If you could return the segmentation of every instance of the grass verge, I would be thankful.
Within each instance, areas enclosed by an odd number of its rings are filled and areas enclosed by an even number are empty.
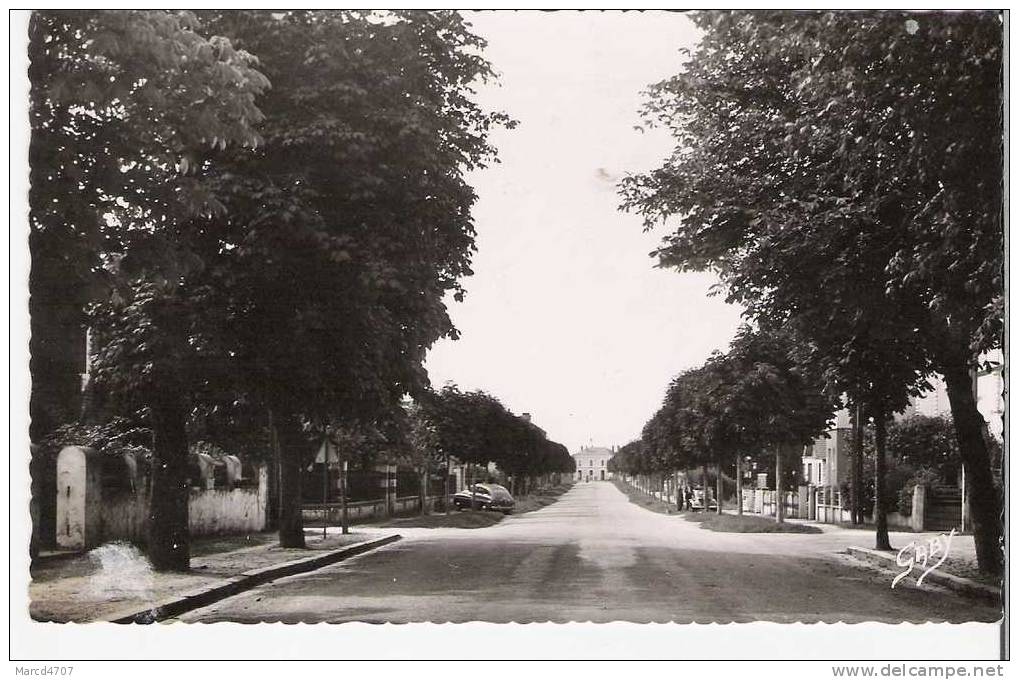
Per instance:
[[[700,523],[700,528],[718,532],[739,533],[785,533],[818,534],[823,533],[821,529],[816,526],[785,522],[780,524],[772,519],[749,515],[739,515],[708,513],[690,513],[685,515],[686,520]]]
[[[685,514],[677,509],[673,504],[661,501],[657,498],[651,497],[620,479],[612,479],[613,482],[618,489],[626,495],[631,503],[660,514]]]
[[[513,514],[522,514],[538,510],[555,502],[567,491],[571,488],[569,485],[565,485],[546,489],[524,497],[516,502]]]
[[[398,518],[391,519],[383,524],[373,525],[384,528],[460,528],[467,529],[484,528],[500,522],[506,515],[500,512],[477,510],[454,510],[448,515],[441,513],[434,513],[429,515]],[[518,499],[512,514],[517,515],[541,509],[557,501],[559,497],[569,490],[570,486],[560,486],[543,490]]]
[[[504,513],[489,511],[452,510],[449,515],[442,513],[392,519],[382,524],[374,525],[385,528],[452,528],[473,529],[491,526],[501,521],[505,517]]]

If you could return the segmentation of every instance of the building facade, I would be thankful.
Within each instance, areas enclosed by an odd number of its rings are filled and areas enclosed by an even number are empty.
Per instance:
[[[997,439],[999,443],[1003,441],[1005,402],[1004,397],[1003,354],[999,349],[980,357],[986,365],[973,372],[973,389],[977,402],[977,406],[987,425],[988,432]],[[945,382],[938,374],[928,379],[933,389],[919,397],[911,398],[909,406],[900,414],[896,414],[896,419],[917,415],[952,418],[951,409]]]
[[[614,449],[603,447],[582,447],[580,451],[572,455],[576,464],[575,481],[601,481],[613,479],[613,474],[608,469],[608,463],[614,454]]]
[[[817,438],[812,445],[805,447],[802,463],[802,478],[808,485],[818,487],[838,487],[844,482],[848,482],[851,475],[851,459],[852,433],[850,417],[847,409],[841,409],[837,413],[832,427],[827,430],[823,436]]]

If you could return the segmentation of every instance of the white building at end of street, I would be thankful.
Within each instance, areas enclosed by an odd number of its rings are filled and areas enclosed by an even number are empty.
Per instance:
[[[615,453],[615,448],[586,446],[572,456],[576,464],[576,472],[574,477],[576,481],[601,481],[613,479],[613,474],[608,469],[608,462]]]

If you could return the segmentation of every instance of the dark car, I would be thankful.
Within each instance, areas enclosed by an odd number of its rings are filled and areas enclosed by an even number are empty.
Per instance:
[[[472,495],[477,509],[500,511],[506,514],[510,514],[514,510],[515,500],[506,488],[496,484],[475,484],[471,488],[463,490],[454,495],[453,501],[456,508],[461,510],[472,508]]]
[[[690,500],[690,509],[694,511],[701,511],[705,510],[704,505],[704,490],[700,488],[694,488]],[[717,510],[717,503],[714,497],[710,498],[708,510],[710,511]]]

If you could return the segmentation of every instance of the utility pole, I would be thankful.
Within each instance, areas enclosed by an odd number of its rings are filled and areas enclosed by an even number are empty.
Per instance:
[[[330,443],[328,431],[326,431],[323,443],[323,464],[322,487],[322,508],[323,518],[322,535],[324,541],[327,537],[328,519],[328,482],[329,476],[328,472]]]
[[[341,520],[341,533],[345,535],[349,533],[349,527],[347,501],[347,489],[348,481],[347,477],[348,463],[346,456],[337,456],[341,458],[340,473],[339,471],[340,478],[339,482],[340,490]]]
[[[736,458],[736,488],[737,514],[741,517],[743,514],[743,484],[742,477],[743,473],[742,468],[742,455],[738,454]]]
[[[445,463],[445,473],[443,501],[444,512],[447,517],[450,513],[450,495],[449,491],[450,475],[450,458],[448,453],[444,453]]]
[[[858,398],[854,406],[853,427],[853,453],[851,481],[851,509],[852,523],[858,525],[864,523],[863,502],[863,459],[864,455],[863,448],[863,420],[862,407]]]

